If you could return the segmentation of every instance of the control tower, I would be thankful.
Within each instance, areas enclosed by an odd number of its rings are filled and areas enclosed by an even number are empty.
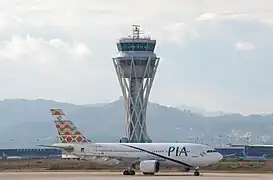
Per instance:
[[[149,96],[158,65],[159,59],[154,52],[156,44],[156,40],[153,40],[149,37],[140,37],[140,30],[138,25],[133,25],[133,34],[127,37],[123,37],[118,40],[117,44],[118,54],[113,59],[113,61],[124,98],[125,111],[126,115],[126,130],[125,137],[121,138],[121,142],[142,143],[152,142],[147,133],[146,122],[146,112]]]

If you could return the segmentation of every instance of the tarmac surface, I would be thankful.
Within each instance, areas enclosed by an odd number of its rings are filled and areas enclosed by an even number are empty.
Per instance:
[[[144,179],[155,179],[159,180],[173,179],[194,179],[211,180],[215,179],[220,180],[252,180],[256,179],[271,180],[273,179],[273,174],[258,174],[226,173],[203,173],[198,177],[193,175],[193,173],[158,173],[153,176],[145,176],[138,172],[135,176],[123,176],[122,173],[112,172],[0,172],[0,179],[15,180],[54,180],[60,180],[65,178],[67,180],[91,180],[89,179],[96,180],[105,180],[106,178],[109,180],[113,180],[133,178]]]

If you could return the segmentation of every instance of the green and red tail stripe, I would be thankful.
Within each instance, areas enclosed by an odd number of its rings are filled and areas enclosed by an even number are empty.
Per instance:
[[[87,143],[91,142],[91,141],[81,134],[81,132],[77,130],[76,126],[69,120],[66,118],[66,114],[64,113],[62,109],[57,109],[54,108],[50,109],[52,116],[54,116],[55,120],[54,121],[58,132],[59,138],[61,143]]]

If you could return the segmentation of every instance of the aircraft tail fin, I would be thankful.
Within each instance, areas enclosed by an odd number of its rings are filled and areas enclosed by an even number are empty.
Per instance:
[[[87,143],[92,142],[84,136],[82,134],[76,127],[73,123],[73,122],[67,119],[66,114],[62,109],[52,108],[50,110],[52,115],[54,118],[55,125],[57,129],[59,138],[61,143]]]

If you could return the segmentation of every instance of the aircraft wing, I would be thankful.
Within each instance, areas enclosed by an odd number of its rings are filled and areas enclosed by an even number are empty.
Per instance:
[[[81,158],[86,160],[90,160],[93,161],[91,160],[97,161],[97,160],[101,162],[115,161],[118,163],[137,163],[139,159],[134,157],[135,158],[127,157],[122,157],[110,156],[106,155],[103,153],[86,153],[88,154],[83,153],[78,155],[82,157]]]
[[[80,158],[87,160],[91,160],[92,162],[92,160],[106,163],[109,162],[116,161],[116,164],[124,163],[125,164],[129,163],[130,164],[134,164],[139,162],[140,161],[136,158],[121,158],[117,157],[101,156],[87,156],[85,155]]]
[[[96,160],[102,160],[102,162],[106,162],[106,164],[109,160],[109,162],[114,160],[115,162],[116,160],[117,164],[123,163],[125,164],[129,163],[130,164],[136,164],[140,163],[141,160],[144,160],[142,159],[137,158],[133,157],[124,157],[110,156],[106,155],[102,152],[103,153],[95,153],[89,154],[89,152],[86,156],[86,154],[81,156],[83,160],[84,159]],[[164,160],[162,159],[156,159],[160,161],[165,161],[165,158]],[[155,160],[155,158],[153,157],[151,157],[151,160]],[[149,160],[149,157],[148,159],[146,158],[145,160]]]
[[[95,161],[106,162],[114,160],[118,162],[118,163],[123,162],[121,163],[126,163],[137,162],[138,159],[137,158],[121,157],[120,158],[116,157],[106,156],[103,152],[101,153],[90,153],[86,154],[85,152],[79,152],[76,154],[73,153],[73,154],[81,158],[79,159],[86,160]],[[73,152],[74,148],[73,146],[67,144],[63,145],[58,144],[54,145],[38,145],[36,146],[44,147],[60,149],[61,151],[65,151],[71,153],[69,152]]]

